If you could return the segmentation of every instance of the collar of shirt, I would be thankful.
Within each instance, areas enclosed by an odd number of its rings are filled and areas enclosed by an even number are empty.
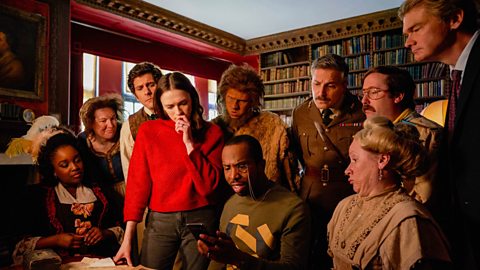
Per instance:
[[[332,108],[328,108],[332,111],[332,115],[329,117],[332,119],[338,115],[339,111],[339,110]],[[319,110],[321,114],[322,115],[323,115],[323,111],[327,109],[321,109]]]
[[[450,77],[453,70],[458,70],[462,71],[461,78],[461,83],[463,80],[464,70],[465,70],[469,55],[472,49],[475,42],[478,37],[480,30],[477,30],[472,37],[463,50],[455,65],[454,66],[450,65]]]
[[[153,113],[151,110],[144,106],[143,109],[148,116],[152,115]]]
[[[408,108],[404,110],[395,120],[394,122],[393,120],[393,124],[397,124],[398,123],[402,120],[409,114],[413,111],[412,110]]]

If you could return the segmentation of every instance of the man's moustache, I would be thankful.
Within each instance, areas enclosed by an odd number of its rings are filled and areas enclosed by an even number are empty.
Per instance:
[[[368,105],[364,105],[362,108],[362,109],[364,112],[368,110],[374,112],[376,111],[374,108]]]

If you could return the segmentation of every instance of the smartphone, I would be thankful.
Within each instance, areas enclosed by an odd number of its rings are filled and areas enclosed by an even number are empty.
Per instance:
[[[201,223],[187,223],[186,225],[187,227],[193,235],[196,240],[201,240],[207,244],[207,245],[211,245],[212,244],[200,238],[200,234],[211,235],[206,228],[205,224]]]

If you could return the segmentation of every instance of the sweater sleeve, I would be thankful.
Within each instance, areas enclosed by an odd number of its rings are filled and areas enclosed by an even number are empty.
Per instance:
[[[209,127],[205,136],[205,141],[201,144],[196,144],[194,150],[188,155],[188,159],[186,163],[189,171],[194,176],[193,179],[194,186],[197,192],[202,196],[210,196],[214,190],[216,190],[222,175],[222,168],[221,155],[224,143],[222,132],[218,126],[208,123]]]
[[[148,148],[150,144],[146,133],[146,129],[140,129],[136,139],[130,163],[126,188],[125,204],[124,211],[124,221],[134,221],[141,222],[143,217],[144,211],[148,204],[152,186],[152,182],[148,162]]]

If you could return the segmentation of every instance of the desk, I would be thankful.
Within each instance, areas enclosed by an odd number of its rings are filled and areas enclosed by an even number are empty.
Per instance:
[[[4,153],[0,153],[0,165],[33,165],[33,163],[31,155],[27,154],[21,154],[10,158]]]
[[[59,270],[96,270],[94,269],[103,270],[152,270],[154,269],[144,267],[140,265],[135,267],[130,267],[125,265],[121,265],[113,267],[94,267],[96,268],[88,267],[87,265],[80,262],[72,262],[70,263],[64,264],[63,263]]]
[[[80,262],[69,262],[71,263],[62,264],[60,268],[60,270],[153,270],[153,269],[141,266],[141,265],[134,267],[129,267],[125,265],[120,265],[113,267],[99,267],[91,268]],[[23,266],[21,265],[17,265],[15,266],[5,267],[1,267],[0,270],[24,270]]]

